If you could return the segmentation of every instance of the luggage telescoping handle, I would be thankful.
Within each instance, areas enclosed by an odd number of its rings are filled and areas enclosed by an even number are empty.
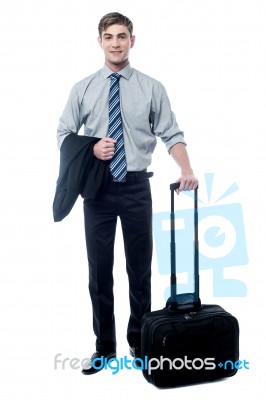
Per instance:
[[[198,187],[194,191],[194,293],[177,294],[176,264],[176,258],[175,235],[175,217],[174,204],[175,190],[179,188],[181,182],[177,182],[170,184],[171,196],[171,209],[170,220],[171,240],[170,244],[171,264],[171,275],[170,279],[171,291],[171,296],[167,303],[167,307],[173,309],[187,309],[185,308],[197,309],[201,304],[199,296],[199,258],[198,225]]]

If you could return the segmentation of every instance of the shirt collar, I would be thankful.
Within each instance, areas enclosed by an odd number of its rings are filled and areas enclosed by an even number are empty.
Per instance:
[[[124,68],[119,71],[118,70],[118,74],[125,78],[125,79],[129,80],[132,74],[133,70],[129,62]],[[104,79],[110,78],[109,77],[114,71],[113,72],[110,68],[109,69],[105,63],[102,70],[102,71]]]

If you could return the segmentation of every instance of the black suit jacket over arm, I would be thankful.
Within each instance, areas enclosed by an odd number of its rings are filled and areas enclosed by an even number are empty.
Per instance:
[[[93,146],[101,139],[73,134],[69,134],[64,140],[60,149],[60,163],[59,172],[53,204],[53,216],[55,222],[61,221],[69,214],[80,194],[83,198],[94,199],[104,191],[108,183],[109,177],[109,163],[98,159],[93,154]]]

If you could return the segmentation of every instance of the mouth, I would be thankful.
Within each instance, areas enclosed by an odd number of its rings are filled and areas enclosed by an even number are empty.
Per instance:
[[[123,52],[121,51],[111,51],[111,54],[115,55],[119,55]]]

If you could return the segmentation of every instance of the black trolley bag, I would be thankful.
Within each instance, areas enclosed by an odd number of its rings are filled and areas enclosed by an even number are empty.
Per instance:
[[[171,230],[171,241],[170,245],[171,259],[171,296],[168,300],[164,309],[147,313],[143,316],[141,336],[141,356],[143,363],[143,374],[147,381],[159,388],[169,388],[209,381],[232,376],[237,372],[237,362],[239,358],[239,328],[237,319],[218,305],[202,305],[199,296],[199,260],[198,237],[198,188],[194,192],[194,293],[177,294],[176,279],[175,217],[174,208],[175,190],[179,187],[179,183],[174,183],[170,185],[171,195],[171,212],[170,216]]]

